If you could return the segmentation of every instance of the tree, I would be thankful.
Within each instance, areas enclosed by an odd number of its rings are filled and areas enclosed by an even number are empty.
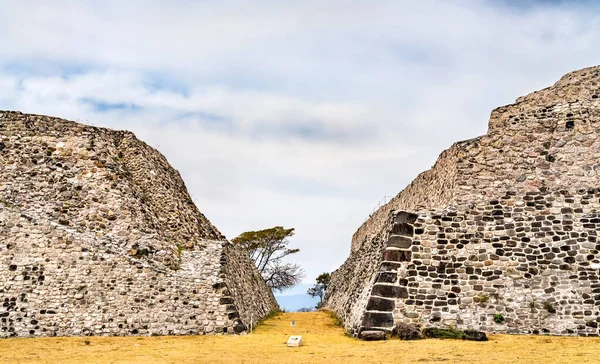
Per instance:
[[[294,228],[286,229],[280,225],[272,228],[263,230],[245,232],[232,240],[232,243],[243,246],[248,252],[251,258],[255,263],[267,286],[274,290],[282,291],[291,287],[301,282],[304,277],[304,272],[300,265],[282,262],[284,258],[290,255],[298,253],[300,249],[291,249],[287,247],[289,243],[288,238],[294,235]]]
[[[319,301],[315,307],[318,309],[322,307],[324,303],[323,300],[328,286],[330,281],[330,274],[325,272],[320,275],[316,278],[316,283],[313,287],[309,288],[307,292],[310,296],[315,297],[319,297]]]

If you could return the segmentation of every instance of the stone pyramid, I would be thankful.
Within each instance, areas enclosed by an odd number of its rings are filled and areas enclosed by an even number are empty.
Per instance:
[[[358,336],[365,330],[380,330],[392,333],[402,324],[424,327],[455,327],[489,332],[597,336],[600,319],[600,245],[597,240],[600,227],[600,66],[568,73],[553,86],[517,99],[515,103],[492,110],[487,135],[456,143],[442,153],[434,166],[422,174],[360,227],[353,237],[350,257],[333,275],[326,299],[328,305],[343,321],[347,330]]]
[[[275,300],[245,251],[229,243],[224,237],[194,205],[179,174],[160,153],[135,137],[132,133],[88,126],[57,118],[0,110],[0,302],[0,337],[25,336],[116,335],[165,335],[241,333],[277,307]]]

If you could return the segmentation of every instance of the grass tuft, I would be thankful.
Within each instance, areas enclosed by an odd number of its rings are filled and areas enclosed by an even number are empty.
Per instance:
[[[328,324],[332,327],[335,327],[344,328],[344,326],[343,322],[335,312],[331,311],[322,310],[322,312],[326,312],[329,317],[333,320],[332,323]]]
[[[496,314],[495,314],[493,318],[494,322],[500,324],[504,322],[505,320],[505,319],[502,314],[498,313]]]
[[[546,300],[543,304],[544,309],[546,309],[548,313],[553,314],[557,312],[557,311],[554,305],[551,303],[547,301]]]

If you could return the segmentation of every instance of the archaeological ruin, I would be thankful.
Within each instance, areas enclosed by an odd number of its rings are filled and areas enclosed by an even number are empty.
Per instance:
[[[358,337],[363,330],[379,330],[393,333],[397,326],[406,324],[418,327],[451,327],[501,333],[597,336],[600,323],[600,178],[600,66],[568,73],[553,86],[517,99],[515,103],[492,110],[487,135],[456,143],[442,153],[433,167],[420,175],[408,186],[364,223],[353,236],[350,255],[344,264],[333,273],[326,299],[327,306],[339,316],[348,331]]]
[[[242,333],[278,306],[246,251],[229,243],[223,236],[194,205],[179,174],[159,152],[137,139],[132,133],[88,126],[56,118],[0,110],[0,303],[0,337],[116,335],[168,335]]]

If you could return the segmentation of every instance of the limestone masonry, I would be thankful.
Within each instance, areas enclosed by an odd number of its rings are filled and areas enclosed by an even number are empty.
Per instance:
[[[392,332],[401,323],[424,327],[441,327],[452,326],[489,332],[597,336],[600,322],[600,242],[597,235],[600,229],[600,71],[600,66],[568,73],[551,87],[520,98],[513,104],[495,109],[491,115],[487,135],[457,143],[441,154],[433,168],[421,174],[389,203],[378,210],[353,236],[350,258],[333,274],[326,298],[327,304],[343,321],[347,330],[356,335],[365,330],[381,330]]]
[[[179,174],[160,153],[137,139],[132,133],[88,126],[56,118],[0,110],[0,303],[0,337],[25,336],[204,334],[213,333],[241,333],[278,306],[275,300],[245,251],[230,244],[194,205]]]

